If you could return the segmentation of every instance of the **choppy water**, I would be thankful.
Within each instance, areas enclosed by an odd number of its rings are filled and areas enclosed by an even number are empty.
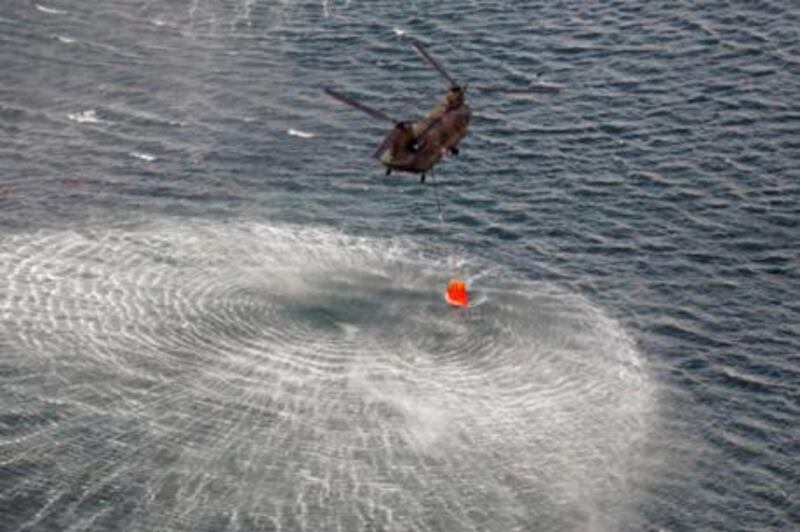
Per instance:
[[[633,4],[620,3],[267,1],[37,2],[11,0],[0,13],[0,482],[0,529],[16,530],[790,530],[800,523],[800,271],[800,103],[800,9],[786,2]],[[396,34],[400,30],[424,40],[461,82],[521,86],[536,78],[566,87],[557,96],[471,98],[476,115],[459,157],[446,160],[435,173],[445,210],[439,220],[433,188],[407,176],[385,177],[371,155],[385,127],[322,96],[319,88],[330,83],[397,117],[412,117],[438,97],[443,83]],[[448,278],[466,276],[473,289],[473,307],[454,312],[441,299]]]

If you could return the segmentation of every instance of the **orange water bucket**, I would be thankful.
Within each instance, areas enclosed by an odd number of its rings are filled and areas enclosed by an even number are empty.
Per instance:
[[[459,307],[464,307],[468,306],[468,294],[465,281],[458,279],[453,279],[448,283],[446,292],[445,293],[445,300],[451,305]]]

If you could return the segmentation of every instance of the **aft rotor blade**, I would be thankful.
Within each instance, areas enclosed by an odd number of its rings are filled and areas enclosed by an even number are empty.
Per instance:
[[[416,149],[422,148],[425,144],[425,136],[435,127],[442,122],[447,114],[446,112],[440,115],[433,120],[416,136],[415,145]]]
[[[350,97],[326,87],[324,90],[326,94],[341,102],[351,106],[365,113],[376,120],[385,120],[393,123],[397,123],[397,121],[380,111],[361,103]]]
[[[558,93],[562,88],[561,86],[552,84],[532,84],[526,87],[515,88],[495,86],[477,86],[473,87],[473,90],[486,93],[511,94],[509,95],[526,94],[539,94]]]
[[[412,44],[424,59],[432,66],[449,82],[452,87],[458,86],[458,84],[437,60],[433,58],[422,43],[414,38],[408,37]]]
[[[386,135],[386,136],[382,142],[378,147],[373,154],[373,158],[380,158],[383,153],[391,146],[395,139],[398,133],[398,127],[402,125],[398,124],[390,133]]]

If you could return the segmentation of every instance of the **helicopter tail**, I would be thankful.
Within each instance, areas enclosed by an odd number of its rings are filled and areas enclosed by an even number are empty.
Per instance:
[[[406,151],[413,146],[414,137],[412,125],[408,122],[398,122],[395,126],[386,136],[374,153],[373,157],[385,162],[391,161],[399,153]]]

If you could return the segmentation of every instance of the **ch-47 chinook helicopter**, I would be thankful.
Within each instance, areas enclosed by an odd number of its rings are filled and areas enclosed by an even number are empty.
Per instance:
[[[386,167],[387,176],[392,170],[420,174],[424,184],[426,175],[446,154],[459,155],[458,145],[466,133],[471,117],[471,110],[465,101],[466,85],[460,85],[430,53],[420,41],[410,37],[403,37],[409,40],[426,62],[439,72],[449,84],[442,100],[418,120],[396,120],[384,113],[330,88],[325,88],[325,92],[330,96],[365,113],[374,119],[387,121],[393,123],[394,127],[387,135],[373,155]],[[521,94],[556,92],[561,88],[554,85],[535,84],[521,89],[507,89],[496,87],[477,87],[473,90],[492,93]]]

